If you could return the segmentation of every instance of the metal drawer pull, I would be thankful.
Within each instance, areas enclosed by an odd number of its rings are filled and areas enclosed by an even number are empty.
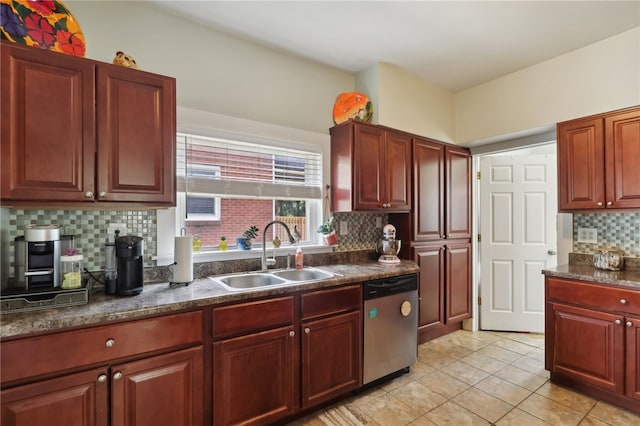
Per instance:
[[[625,299],[621,299],[620,302],[622,305],[626,305],[627,304],[627,300]]]
[[[114,373],[113,378],[115,380],[119,380],[123,377],[122,373],[118,371],[119,372]]]
[[[107,378],[107,375],[105,374],[100,374],[97,380],[98,380],[99,383],[103,383],[106,382]]]
[[[626,324],[627,327],[631,327],[633,325],[631,321],[627,321]]]
[[[616,325],[619,325],[623,322],[619,319],[616,319],[615,322]]]
[[[115,340],[113,339],[108,339],[105,343],[106,347],[113,347],[115,344]]]

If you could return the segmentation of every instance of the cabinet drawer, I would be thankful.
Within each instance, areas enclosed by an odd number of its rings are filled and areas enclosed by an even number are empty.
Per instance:
[[[213,309],[213,338],[219,338],[244,334],[251,332],[269,329],[276,327],[289,325],[293,324],[294,316],[294,300],[293,296],[236,304]]]
[[[311,318],[329,314],[342,312],[351,310],[360,309],[362,302],[362,294],[361,285],[353,285],[345,287],[316,291],[301,295],[301,315],[303,319]]]
[[[627,289],[617,288],[577,281],[566,280],[555,278],[547,277],[547,298],[555,300],[562,301],[573,304],[592,306],[607,310],[635,314],[640,314],[640,291]]]
[[[111,360],[190,344],[202,341],[202,315],[200,311],[138,320],[125,323],[95,327],[28,338],[2,343],[2,356],[0,360],[0,379],[2,383],[98,363],[107,363]]]

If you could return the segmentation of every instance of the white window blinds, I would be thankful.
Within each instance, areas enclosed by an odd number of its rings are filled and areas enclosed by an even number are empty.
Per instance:
[[[320,199],[322,195],[322,158],[320,153],[240,141],[178,133],[177,166],[178,191],[193,194],[209,194],[226,197],[251,197],[276,199]]]

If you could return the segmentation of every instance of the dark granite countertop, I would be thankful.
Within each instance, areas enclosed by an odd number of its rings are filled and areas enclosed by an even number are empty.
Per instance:
[[[640,291],[640,270],[632,270],[612,271],[600,270],[596,269],[592,266],[585,264],[569,264],[567,265],[561,265],[556,267],[543,270],[542,273],[548,276],[584,281],[627,288],[630,289]]]
[[[109,321],[132,319],[148,315],[173,312],[235,301],[240,301],[260,297],[265,297],[301,291],[331,287],[345,284],[418,272],[419,268],[415,262],[403,260],[399,265],[386,265],[373,261],[318,266],[338,275],[329,279],[275,288],[267,288],[238,291],[227,291],[209,278],[197,279],[188,286],[170,288],[168,283],[145,284],[142,294],[129,297],[108,296],[101,293],[90,294],[88,304],[74,307],[55,308],[31,312],[0,314],[0,337],[5,338],[52,331],[70,327],[97,325]]]

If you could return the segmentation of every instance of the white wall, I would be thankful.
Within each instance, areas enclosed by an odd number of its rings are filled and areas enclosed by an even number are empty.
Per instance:
[[[121,50],[133,56],[143,70],[177,77],[177,101],[179,106],[327,134],[333,124],[332,110],[337,94],[354,90],[355,78],[352,74],[240,40],[186,21],[169,16],[143,2],[93,1],[80,1],[66,0],[66,4],[80,24],[86,39],[88,58],[106,62],[112,61],[116,51]]]
[[[639,27],[580,49],[475,87],[459,92],[455,96],[455,139],[458,144],[470,146],[476,141],[519,132],[529,129],[549,129],[554,127],[556,122],[640,104],[640,27]]]

